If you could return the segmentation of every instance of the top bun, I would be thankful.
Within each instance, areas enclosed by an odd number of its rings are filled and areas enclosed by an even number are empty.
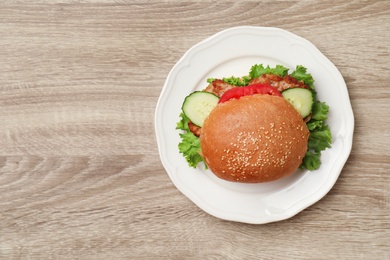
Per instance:
[[[276,180],[294,173],[300,165],[307,150],[309,131],[301,116],[290,103],[281,97],[257,94],[250,96],[244,96],[239,99],[234,99],[217,105],[206,119],[201,130],[200,138],[202,155],[210,170],[218,177],[228,181],[250,183],[268,182]]]

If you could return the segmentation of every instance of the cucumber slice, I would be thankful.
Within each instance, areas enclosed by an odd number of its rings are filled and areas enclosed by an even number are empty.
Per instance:
[[[285,90],[281,93],[284,98],[290,103],[292,104],[302,117],[303,118],[307,117],[311,112],[314,101],[312,92],[310,90],[302,88],[291,88]]]
[[[186,97],[183,103],[182,108],[183,113],[187,116],[192,123],[200,127],[202,127],[204,121],[213,109],[218,105],[219,97],[211,93],[203,91],[195,91]]]

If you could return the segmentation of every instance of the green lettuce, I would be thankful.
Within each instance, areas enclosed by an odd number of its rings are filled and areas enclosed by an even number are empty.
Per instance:
[[[309,170],[315,170],[319,168],[321,164],[320,158],[321,152],[327,148],[331,148],[332,138],[329,126],[325,124],[329,110],[329,106],[325,102],[321,102],[315,99],[312,110],[312,116],[309,122],[306,123],[307,126],[310,132],[308,142],[308,150],[302,162],[301,168],[305,168]]]
[[[320,157],[319,155],[310,151],[307,151],[300,166],[301,169],[307,169],[311,171],[315,170],[319,168],[321,164]]]
[[[230,77],[226,77],[222,78],[223,81],[229,84],[237,86],[244,86],[248,85],[251,78],[248,76],[238,77],[232,76]],[[213,83],[211,82],[215,80],[215,78],[208,78],[207,81],[209,83]]]
[[[319,168],[321,164],[320,156],[321,158],[321,152],[327,148],[331,148],[332,136],[329,127],[322,122],[320,127],[316,127],[314,130],[310,130],[310,133],[308,141],[308,151],[307,151],[300,167],[302,169],[315,170]]]
[[[307,69],[304,67],[300,65],[297,65],[295,70],[290,74],[290,76],[300,81],[302,81],[307,85],[313,90],[314,90],[314,80],[311,74],[309,73],[307,73]]]
[[[325,121],[319,120],[310,120],[310,121],[306,123],[307,127],[308,127],[309,131],[312,131],[316,129],[317,128],[321,128],[323,126],[324,122]]]
[[[324,102],[319,102],[317,99],[316,102],[314,102],[312,110],[312,119],[317,120],[325,120],[327,119],[327,115],[329,111],[329,106]]]
[[[276,65],[275,68],[272,68],[268,66],[266,67],[263,66],[263,64],[255,64],[257,65],[253,65],[250,70],[249,75],[252,79],[260,77],[263,74],[272,74],[277,75],[283,77],[287,75],[289,69],[281,65]]]
[[[199,163],[203,162],[207,168],[207,166],[204,161],[202,156],[200,154],[201,150],[200,145],[200,139],[196,136],[189,130],[188,123],[189,119],[185,115],[184,113],[180,113],[180,120],[177,124],[176,129],[184,131],[180,135],[181,141],[178,146],[179,150],[183,155],[190,167],[196,168]]]
[[[330,130],[328,126],[324,124],[321,128],[317,128],[310,132],[308,143],[308,148],[315,151],[316,153],[320,153],[327,148],[331,148],[331,142],[332,138]]]

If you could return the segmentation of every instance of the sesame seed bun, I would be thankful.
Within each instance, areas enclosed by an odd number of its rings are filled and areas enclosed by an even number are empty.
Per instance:
[[[219,104],[206,119],[201,130],[200,138],[202,154],[210,170],[218,177],[228,181],[250,183],[256,183],[273,181],[289,175],[295,172],[301,163],[306,152],[309,132],[305,123],[300,115],[291,104],[281,97],[257,94],[250,96],[246,96]]]

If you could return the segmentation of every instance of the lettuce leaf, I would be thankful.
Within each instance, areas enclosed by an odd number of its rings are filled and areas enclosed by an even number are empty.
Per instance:
[[[252,79],[248,76],[238,77],[230,76],[232,77],[224,78],[223,77],[223,81],[232,85],[239,86],[245,86],[249,84],[249,81]]]
[[[181,141],[178,145],[179,152],[182,153],[187,162],[190,167],[196,168],[199,163],[202,161],[207,169],[207,166],[203,158],[200,154],[201,150],[200,145],[200,139],[196,136],[189,130],[188,123],[189,119],[182,112],[180,115],[180,120],[177,124],[176,129],[184,131],[179,134]]]
[[[260,77],[263,74],[272,74],[277,75],[283,77],[287,75],[289,69],[281,65],[276,65],[275,68],[270,68],[269,66],[265,67],[264,68],[263,64],[255,64],[257,65],[253,65],[250,70],[249,75],[252,79]]]
[[[310,120],[310,121],[306,123],[307,127],[308,127],[309,131],[312,131],[317,128],[321,128],[322,127],[324,122],[321,120]]]
[[[308,148],[313,150],[317,153],[320,153],[327,148],[331,148],[332,136],[329,128],[327,125],[323,125],[321,128],[317,128],[310,132],[308,143]]]
[[[189,120],[188,117],[186,117],[184,113],[181,113],[180,116],[180,120],[181,121],[177,122],[176,128],[177,130],[181,130],[188,131],[189,129],[188,124]]]
[[[312,113],[312,119],[319,120],[323,120],[327,119],[327,115],[329,111],[329,107],[325,102],[321,102],[317,101],[313,104]]]
[[[307,151],[300,166],[301,169],[307,169],[311,171],[315,170],[319,168],[321,164],[320,158],[320,154],[314,153],[310,151]]]
[[[314,90],[314,80],[311,74],[309,73],[307,73],[307,68],[304,67],[300,65],[298,65],[297,64],[296,69],[289,75],[296,79],[300,81],[302,81],[307,85],[313,90]]]
[[[222,78],[222,80],[229,84],[237,86],[246,86],[248,85],[251,78],[248,76],[238,77],[232,76],[230,77],[226,77]],[[209,83],[213,83],[211,82],[215,80],[215,78],[208,78],[207,81]]]
[[[308,143],[308,150],[306,153],[300,166],[301,169],[307,169],[311,171],[318,169],[321,164],[320,156],[321,158],[321,152],[327,148],[331,148],[332,136],[329,128],[327,125],[323,125],[324,121],[318,121],[314,120],[316,121],[310,122],[317,125],[315,129],[310,131]],[[320,123],[321,127],[318,127],[318,123]],[[310,121],[307,125],[309,125]]]

